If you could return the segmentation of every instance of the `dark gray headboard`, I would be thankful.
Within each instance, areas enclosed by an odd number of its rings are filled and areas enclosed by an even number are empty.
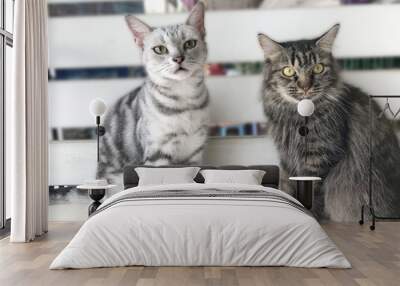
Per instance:
[[[263,178],[262,183],[263,186],[277,188],[279,187],[279,167],[275,165],[253,165],[249,166],[233,165],[229,165],[227,166],[221,166],[217,167],[213,166],[198,166],[202,169],[210,169],[233,170],[237,170],[254,169],[267,171]],[[136,167],[144,167],[155,168],[152,166],[126,166],[124,169],[123,179],[124,181],[124,189],[135,187],[138,186],[139,178],[135,170]],[[195,181],[198,183],[204,183],[204,179],[200,173],[196,176]],[[173,166],[168,166],[158,167],[161,168],[166,167],[170,168],[179,167],[186,167],[183,165],[175,165]]]

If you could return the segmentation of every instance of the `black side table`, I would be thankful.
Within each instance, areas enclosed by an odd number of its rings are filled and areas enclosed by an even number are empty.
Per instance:
[[[296,199],[304,205],[307,209],[311,209],[312,207],[314,194],[313,196],[313,182],[315,181],[319,181],[322,179],[319,177],[310,177],[304,176],[302,177],[290,177],[289,180],[296,181],[297,183],[297,188],[295,196]]]
[[[93,212],[95,212],[97,209],[101,204],[100,200],[105,196],[106,189],[110,189],[116,187],[116,185],[107,185],[103,186],[91,185],[80,185],[76,187],[79,189],[87,190],[88,192],[89,197],[94,201],[88,208],[88,213],[89,217]]]

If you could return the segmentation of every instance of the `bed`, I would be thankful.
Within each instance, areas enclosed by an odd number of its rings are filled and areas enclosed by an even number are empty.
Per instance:
[[[330,239],[315,219],[298,201],[278,189],[279,171],[278,166],[224,166],[217,169],[232,170],[265,170],[261,185],[205,183],[201,173],[197,174],[194,183],[138,186],[139,178],[134,165],[124,169],[124,182],[125,190],[116,194],[104,201],[97,211],[86,221],[72,240],[50,265],[50,269],[109,267],[136,265],[153,266],[277,266],[351,268],[350,264],[343,254]],[[202,166],[201,170],[217,168]]]

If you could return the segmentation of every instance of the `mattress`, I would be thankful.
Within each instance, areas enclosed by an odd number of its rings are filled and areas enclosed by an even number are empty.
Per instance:
[[[283,192],[273,188],[251,185],[229,184],[194,184],[183,184],[135,187],[121,192],[104,201],[97,211],[86,221],[72,240],[50,265],[50,269],[109,267],[140,265],[149,266],[277,266],[351,268],[350,263],[327,235],[312,215],[295,199]]]

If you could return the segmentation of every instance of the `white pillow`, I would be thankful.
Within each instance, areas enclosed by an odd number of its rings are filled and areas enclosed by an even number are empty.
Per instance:
[[[261,185],[264,176],[266,172],[261,170],[220,170],[211,169],[207,170],[203,170],[200,172],[204,178],[206,184],[211,183],[229,183],[244,184],[257,185]]]
[[[193,167],[171,168],[154,168],[138,167],[134,169],[137,173],[139,178],[138,186],[154,185],[179,184],[190,183],[194,183],[194,179],[198,173],[200,169],[199,167]]]

